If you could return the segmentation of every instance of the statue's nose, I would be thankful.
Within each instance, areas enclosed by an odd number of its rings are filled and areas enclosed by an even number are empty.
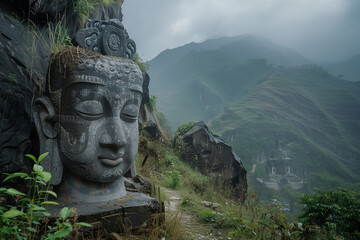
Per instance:
[[[120,119],[114,119],[111,123],[107,125],[105,131],[101,137],[99,142],[102,147],[106,147],[119,148],[123,147],[127,144],[125,134],[124,127],[123,127]]]

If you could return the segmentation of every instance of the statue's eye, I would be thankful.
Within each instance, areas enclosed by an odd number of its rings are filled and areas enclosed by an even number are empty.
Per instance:
[[[129,104],[124,106],[121,112],[121,117],[124,121],[131,122],[135,122],[137,120],[139,113],[139,107],[137,105],[133,104]]]
[[[86,100],[88,101],[83,101],[78,103],[74,108],[77,113],[82,117],[88,120],[95,120],[102,117],[104,113],[102,105],[99,101],[93,100]]]

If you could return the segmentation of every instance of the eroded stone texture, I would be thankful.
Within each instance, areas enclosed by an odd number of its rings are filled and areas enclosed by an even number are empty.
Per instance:
[[[33,112],[40,143],[40,152],[49,152],[50,157],[45,159],[41,163],[45,170],[52,173],[52,185],[59,185],[58,196],[59,201],[92,202],[110,201],[121,197],[126,194],[123,177],[131,169],[132,177],[136,176],[134,160],[138,150],[138,118],[142,96],[143,75],[138,65],[131,60],[118,57],[101,55],[81,48],[67,47],[51,57],[46,89],[45,94],[35,99]]]
[[[32,132],[32,113],[31,115],[32,100],[38,89],[42,89],[45,83],[47,66],[50,54],[48,50],[35,36],[36,30],[32,29],[20,22],[19,20],[0,8],[0,107],[0,172],[29,171],[31,164],[24,156],[25,153],[29,153],[32,146],[30,139]]]
[[[83,221],[89,223],[93,226],[92,229],[86,229],[87,233],[91,233],[92,238],[97,235],[101,235],[102,233],[121,232],[131,229],[135,229],[151,227],[152,220],[163,221],[164,219],[164,206],[163,202],[140,193],[133,192],[135,193],[130,193],[120,199],[107,202],[97,203],[75,203],[71,205],[71,212],[70,219],[75,219],[75,221],[79,222]],[[66,203],[61,203],[57,206],[49,206],[49,211],[52,212],[54,217],[60,217],[60,212],[62,208],[68,206]],[[83,239],[90,239],[86,237],[86,232],[83,232]]]
[[[184,158],[191,166],[198,169],[201,173],[210,177],[219,183],[219,188],[225,189],[229,189],[230,193],[233,197],[244,201],[247,190],[247,186],[246,171],[241,162],[239,157],[235,153],[230,146],[225,143],[222,139],[213,135],[204,122],[199,122],[183,135],[183,140],[187,149]]]

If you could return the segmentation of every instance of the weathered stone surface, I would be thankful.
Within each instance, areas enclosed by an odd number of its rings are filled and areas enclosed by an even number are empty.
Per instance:
[[[31,166],[29,159],[24,159],[24,154],[30,151],[32,145],[30,140],[32,133],[32,119],[31,114],[32,100],[38,89],[42,89],[46,78],[46,71],[50,54],[48,50],[36,36],[39,33],[34,29],[27,26],[1,8],[0,9],[0,107],[0,143],[0,172],[28,171]]]
[[[64,202],[57,206],[48,206],[49,211],[55,218],[60,217],[60,212],[63,207],[68,207],[71,209],[71,213],[70,217],[76,219],[76,221],[81,221],[89,223],[93,226],[92,232],[98,235],[97,231],[120,232],[131,229],[137,229],[143,227],[148,227],[151,221],[155,216],[163,220],[164,218],[164,204],[156,199],[150,197],[142,193],[130,193],[119,199],[113,201],[107,202],[84,203]]]
[[[182,137],[187,149],[184,158],[191,166],[198,169],[201,173],[210,177],[218,183],[220,189],[229,189],[232,197],[239,199],[242,201],[245,200],[245,196],[247,191],[247,186],[246,171],[241,162],[239,157],[235,153],[230,146],[225,143],[222,139],[213,135],[204,122],[199,122],[188,131]]]
[[[76,33],[75,42],[83,48],[93,51],[98,52],[104,55],[108,55],[121,57],[134,60],[134,56],[136,51],[136,45],[134,41],[130,39],[128,34],[126,30],[122,24],[119,19],[111,19],[108,21],[102,21],[93,19],[89,19],[85,24],[85,28],[80,30]]]

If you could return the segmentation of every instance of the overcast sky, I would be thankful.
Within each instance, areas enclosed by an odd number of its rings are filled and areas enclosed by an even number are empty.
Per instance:
[[[123,22],[128,31],[130,36],[137,44],[137,51],[144,60],[150,60],[164,50],[181,46],[190,42],[201,42],[207,39],[245,34],[250,34],[264,37],[276,43],[290,48],[315,61],[329,61],[344,60],[360,53],[360,0],[125,0],[123,7]]]

